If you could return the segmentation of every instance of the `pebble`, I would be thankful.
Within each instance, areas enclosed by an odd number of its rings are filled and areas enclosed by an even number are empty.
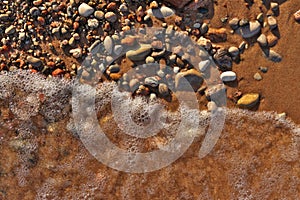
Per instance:
[[[216,110],[217,109],[217,105],[214,101],[210,101],[209,103],[208,101],[207,107],[209,112],[212,112]]]
[[[158,87],[158,91],[160,95],[164,97],[169,96],[170,92],[169,94],[169,89],[167,85],[164,83],[160,83]]]
[[[196,23],[192,26],[196,29],[197,29],[201,27],[201,24],[200,23]]]
[[[245,26],[239,28],[239,32],[243,38],[249,38],[254,36],[260,32],[261,28],[261,26],[259,22],[257,21],[253,21],[255,22],[249,22],[249,25]]]
[[[260,67],[258,68],[261,72],[266,73],[267,73],[268,69],[267,67]]]
[[[275,35],[271,34],[267,36],[267,40],[269,48],[270,47],[272,47],[276,45],[278,41],[278,39]]]
[[[228,53],[233,57],[235,57],[239,55],[239,53],[240,53],[238,48],[233,46],[228,49]]]
[[[209,28],[207,23],[203,23],[201,26],[200,30],[201,34],[206,34],[208,32]]]
[[[69,51],[72,55],[74,58],[80,58],[82,55],[82,49],[80,48],[75,48],[77,49],[72,49]]]
[[[40,67],[42,65],[42,61],[38,58],[32,56],[28,56],[26,60],[26,61],[34,67]]]
[[[223,72],[220,76],[220,79],[224,82],[228,82],[235,81],[237,77],[235,72],[231,71],[225,71],[227,72]]]
[[[261,34],[257,39],[257,43],[258,42],[260,46],[265,47],[268,45],[267,36],[266,38],[265,34]]]
[[[221,71],[226,71],[231,70],[232,66],[232,60],[230,56],[228,55],[228,51],[224,48],[220,48],[222,49],[218,49],[216,53],[215,53],[213,57],[216,63]]]
[[[265,14],[261,13],[257,15],[256,20],[261,23],[265,22],[264,21],[264,15]]]
[[[271,2],[270,5],[271,9],[274,13],[278,12],[279,8],[279,7],[278,3],[274,2]]]
[[[269,26],[271,30],[275,29],[277,26],[277,21],[273,16],[269,16],[267,20]]]
[[[205,94],[208,100],[222,100],[226,94],[226,86],[223,84],[219,84],[215,85],[206,90],[205,89]],[[227,100],[225,99],[224,99],[225,101]]]
[[[82,3],[78,8],[79,14],[84,17],[88,17],[92,14],[94,13],[94,9],[92,7],[85,3]]]
[[[109,66],[108,71],[111,73],[117,73],[121,71],[119,70],[121,70],[119,65],[115,64],[117,65],[113,65]]]
[[[173,69],[173,71],[176,75],[180,70],[181,69],[177,66],[176,65]]]
[[[108,54],[112,54],[114,46],[112,38],[110,36],[106,36],[103,42],[103,44],[105,48],[105,50],[106,50]]]
[[[195,91],[196,91],[200,88],[204,81],[201,75],[198,71],[194,69],[190,69],[190,70],[183,72],[179,72],[175,77],[175,86],[176,90],[183,91],[181,90],[185,90],[188,88],[186,84],[186,80],[194,90]]]
[[[40,14],[40,10],[36,7],[32,7],[29,11],[30,14],[32,14],[30,15],[34,17],[39,15]]]
[[[112,23],[116,22],[118,18],[117,19],[117,15],[113,12],[107,12],[105,15],[105,19],[110,22]]]
[[[141,61],[145,60],[146,57],[151,53],[151,49],[152,49],[151,45],[143,44],[142,44],[139,49],[135,50],[131,50],[126,53],[126,57],[133,61]]]
[[[238,100],[237,105],[242,108],[251,108],[255,106],[259,101],[260,95],[256,93],[249,93],[244,95]]]
[[[131,79],[129,82],[129,86],[132,92],[136,91],[138,88],[140,84],[138,79]]]
[[[300,10],[296,11],[294,14],[294,18],[296,21],[300,21]]]
[[[210,60],[202,60],[204,61],[200,61],[198,66],[200,71],[203,72],[205,72],[210,65],[210,63],[211,65]]]
[[[278,53],[273,50],[269,50],[269,51],[263,54],[270,60],[274,62],[281,62],[282,58],[282,56]]]
[[[169,17],[174,15],[175,13],[176,12],[172,9],[168,7],[164,6],[160,8],[151,9],[147,10],[147,12],[148,14],[156,17],[157,18],[161,19]]]
[[[231,19],[229,22],[230,27],[234,30],[236,30],[239,26],[239,19],[235,17],[236,18]]]
[[[154,88],[158,86],[159,83],[157,78],[155,77],[147,77],[146,79],[145,77],[144,83],[146,86],[150,86]]]
[[[245,18],[244,18],[239,21],[239,25],[240,27],[245,26],[249,24],[249,20]]]
[[[153,101],[156,99],[157,99],[157,97],[155,93],[151,93],[149,97],[150,100]]]
[[[253,78],[258,81],[262,80],[263,79],[260,73],[259,74],[258,72],[254,74]]]
[[[155,59],[153,57],[149,56],[148,56],[145,61],[147,65],[148,64],[156,62],[155,61]]]
[[[94,15],[96,19],[100,20],[104,19],[104,15],[105,15],[103,11],[95,11]]]
[[[15,33],[16,31],[16,27],[13,25],[9,26],[9,27],[5,29],[5,34],[10,35]]]
[[[0,21],[7,21],[9,19],[9,15],[7,14],[0,14]]]
[[[91,28],[96,29],[99,25],[99,23],[97,19],[89,19],[88,22],[88,26]]]
[[[120,55],[123,51],[123,46],[121,45],[116,45],[114,48],[114,52],[116,55]]]

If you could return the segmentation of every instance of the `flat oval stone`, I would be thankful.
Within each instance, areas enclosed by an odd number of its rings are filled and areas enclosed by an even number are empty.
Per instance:
[[[10,35],[15,33],[16,31],[16,27],[12,25],[10,26],[9,27],[5,29],[5,34]]]
[[[210,60],[206,60],[199,62],[199,65],[198,66],[200,71],[202,72],[206,71],[206,70],[210,65]]]
[[[160,19],[169,17],[174,15],[175,14],[174,10],[168,7],[164,6],[163,7],[154,9],[151,9],[147,10],[147,13],[150,15],[155,16],[155,17]]]
[[[108,54],[112,54],[112,52],[114,47],[112,38],[110,36],[106,36],[103,42],[103,44],[105,48],[108,53]]]
[[[236,77],[236,73],[232,71],[225,71],[227,72],[223,72],[220,76],[220,77],[223,82],[228,82],[235,81],[237,76]]]
[[[133,61],[141,61],[145,60],[145,59],[151,52],[151,47],[152,49],[151,45],[146,44],[142,44],[139,49],[135,50],[131,50],[126,53],[126,57]]]
[[[259,101],[260,95],[256,93],[249,93],[251,94],[246,94],[242,96],[243,97],[239,99],[237,103],[238,106],[242,108],[251,108],[255,106]]]
[[[94,13],[94,9],[92,7],[85,3],[82,3],[78,8],[79,14],[84,17],[87,17]]]
[[[33,66],[36,67],[40,67],[42,65],[42,61],[38,58],[36,58],[32,56],[28,56],[27,58],[27,62]]]
[[[239,19],[235,17],[236,18],[231,19],[229,22],[230,27],[234,30],[236,30],[239,26]]]
[[[261,26],[259,22],[257,21],[253,21],[255,22],[249,22],[249,25],[244,26],[239,28],[239,32],[243,38],[249,38],[254,36],[260,32],[261,28]]]

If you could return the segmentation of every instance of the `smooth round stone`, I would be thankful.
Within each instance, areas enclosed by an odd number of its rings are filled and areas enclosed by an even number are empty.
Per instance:
[[[201,72],[205,72],[210,65],[210,60],[202,60],[204,61],[200,61],[198,65],[199,69]]]
[[[174,15],[175,14],[174,10],[168,7],[164,6],[160,8],[151,9],[147,10],[147,13],[150,15],[152,15],[156,17],[157,18],[161,19],[169,17]]]
[[[296,21],[300,21],[300,10],[298,10],[298,11],[294,13],[294,18]]]
[[[148,56],[145,61],[146,61],[146,64],[153,63],[155,62],[155,59],[153,57],[149,56]]]
[[[253,21],[255,22],[249,22],[249,25],[244,26],[239,28],[239,32],[243,38],[249,38],[254,36],[260,32],[261,28],[261,26],[259,22],[257,21]]]
[[[19,34],[19,38],[21,41],[25,40],[26,36],[26,33],[24,32],[20,32]]]
[[[281,62],[282,58],[282,56],[278,53],[273,50],[268,50],[270,51],[265,54],[264,55],[270,60],[274,62]]]
[[[257,42],[261,45],[259,46],[266,47],[268,45],[267,38],[264,34],[262,34],[257,38]]]
[[[211,112],[216,110],[217,108],[217,106],[215,102],[214,101],[210,101],[210,103],[209,101],[207,105],[208,111],[210,111]]]
[[[5,34],[10,35],[15,33],[16,31],[16,27],[13,25],[9,26],[9,27],[5,29]]]
[[[269,26],[271,30],[276,28],[277,26],[277,21],[273,16],[269,16],[267,20]]]
[[[262,80],[262,78],[261,74],[257,72],[257,73],[254,74],[253,78],[258,81]]]
[[[115,13],[111,12],[107,12],[105,15],[105,19],[110,22],[113,23],[117,21],[117,15]]]
[[[100,11],[95,11],[94,15],[96,19],[100,20],[104,19],[104,14],[105,16],[104,12]]]
[[[103,44],[105,48],[108,53],[108,54],[112,54],[112,53],[114,46],[112,38],[110,36],[106,36],[103,42]]]
[[[165,96],[164,97],[169,95],[169,90],[168,86],[164,83],[160,83],[158,87],[158,91],[161,96]]]
[[[238,106],[244,108],[251,108],[255,106],[259,101],[260,95],[256,93],[249,93],[251,94],[246,94],[242,96],[243,97],[239,99],[237,103]]]
[[[158,84],[158,81],[156,77],[147,77],[146,79],[145,77],[144,83],[145,85],[150,86],[154,88],[158,86],[159,82]]]
[[[228,82],[235,81],[237,77],[235,72],[231,71],[225,71],[227,72],[223,72],[220,76],[221,80],[224,82]]]
[[[234,30],[236,30],[239,26],[239,19],[235,17],[236,18],[231,19],[229,22],[230,27]]]
[[[92,7],[85,3],[83,3],[78,7],[79,15],[80,15],[84,17],[87,17],[94,13],[94,9]]]
[[[32,56],[28,56],[26,60],[28,63],[35,67],[40,67],[42,65],[42,61],[38,58]]]
[[[71,47],[75,47],[76,43],[75,38],[73,37],[71,37],[69,41],[68,42],[68,43]]]
[[[147,56],[151,53],[151,49],[152,49],[151,45],[146,44],[142,44],[144,45],[141,45],[139,49],[135,50],[131,50],[126,53],[126,57],[133,61],[144,61]]]
[[[116,55],[120,55],[121,54],[123,50],[123,46],[121,45],[116,45],[114,48],[114,52]]]
[[[240,53],[238,48],[233,46],[228,49],[228,53],[233,57],[235,57],[239,55],[239,53]]]

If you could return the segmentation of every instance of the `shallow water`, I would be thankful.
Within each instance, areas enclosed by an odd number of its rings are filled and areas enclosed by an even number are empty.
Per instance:
[[[299,126],[288,120],[279,118],[275,112],[253,112],[237,109],[226,109],[226,121],[216,143],[208,154],[199,159],[199,151],[205,140],[209,127],[217,124],[211,124],[211,114],[206,111],[200,111],[197,131],[193,130],[184,136],[193,138],[187,149],[182,152],[177,160],[160,169],[144,173],[132,173],[115,170],[100,162],[85,144],[76,124],[73,115],[75,107],[71,105],[71,88],[74,83],[56,79],[47,81],[40,77],[26,72],[0,76],[1,87],[0,106],[1,110],[0,129],[0,199],[299,199],[300,172],[299,159],[300,131]],[[167,152],[177,149],[164,148],[176,135],[177,128],[183,117],[182,113],[166,112],[167,117],[163,123],[164,130],[147,138],[137,138],[124,132],[115,119],[109,107],[111,92],[115,86],[107,83],[106,87],[100,87],[97,91],[95,107],[98,123],[111,142],[125,151],[133,153],[163,150]],[[153,164],[162,163],[170,157],[153,158]],[[112,163],[119,163],[114,154],[110,154],[112,159]],[[136,157],[128,157],[133,166]],[[88,131],[94,127],[86,127]],[[127,160],[121,160],[121,164]]]

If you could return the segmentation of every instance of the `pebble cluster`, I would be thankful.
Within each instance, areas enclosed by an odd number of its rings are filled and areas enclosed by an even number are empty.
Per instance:
[[[232,71],[233,62],[239,63],[240,56],[249,45],[245,40],[238,47],[232,46],[228,48],[215,45],[215,43],[226,41],[227,36],[225,28],[218,29],[210,28],[203,18],[192,24],[185,19],[176,15],[175,7],[177,3],[171,0],[166,1],[168,6],[164,2],[148,1],[139,2],[131,0],[113,1],[86,1],[72,0],[64,2],[59,0],[49,1],[45,0],[23,1],[0,1],[0,32],[2,36],[0,43],[0,70],[13,71],[19,69],[29,69],[33,72],[40,72],[49,78],[57,76],[63,76],[68,79],[74,77],[80,72],[82,80],[94,75],[92,70],[79,64],[87,60],[97,51],[98,44],[102,44],[107,55],[96,62],[104,61],[113,65],[108,66],[100,65],[99,69],[109,80],[120,81],[121,87],[138,94],[149,95],[154,99],[154,94],[160,96],[168,96],[169,88],[160,82],[161,78],[173,83],[176,89],[180,84],[180,77],[187,77],[195,91],[203,92],[203,73],[208,70],[212,60],[216,63],[220,73],[219,78],[225,83],[237,81],[237,74]],[[235,18],[230,19],[224,18],[221,22],[228,23],[234,33],[240,34],[245,39],[257,37],[257,41],[261,47],[266,58],[274,62],[280,62],[283,57],[272,49],[279,39],[275,34],[266,35],[260,34],[262,29],[267,28],[274,32],[278,27],[276,17],[279,12],[279,4],[271,1],[270,10],[266,15],[260,12],[255,21]],[[162,23],[163,28],[174,31],[182,30],[187,37],[193,37],[198,45],[204,48],[208,53],[203,51],[199,53],[199,63],[194,66],[189,63],[189,56],[194,52],[192,47],[187,48],[185,53],[180,46],[168,51],[167,42],[159,40],[159,35],[147,44],[137,44],[134,37],[118,38],[118,32],[122,36],[127,32],[138,27],[142,28],[151,27],[156,19],[164,20],[169,19],[175,24]],[[120,57],[123,52],[127,53],[121,59],[128,59],[134,63],[142,62],[155,65],[156,74],[151,77],[144,77],[139,80],[127,76],[124,72],[123,61],[116,63],[114,59]],[[197,9],[202,16],[208,12],[203,6],[209,1],[197,2],[188,5]],[[257,80],[263,80],[259,72],[253,76]],[[172,70],[173,76],[164,68],[170,65]],[[299,10],[294,15],[296,21],[299,21]],[[126,47],[136,47],[130,51],[126,51]],[[188,4],[187,0],[183,1],[180,6]],[[266,73],[267,69],[261,67],[261,72]],[[102,77],[96,77],[96,83]],[[154,49],[162,49],[155,52]]]

